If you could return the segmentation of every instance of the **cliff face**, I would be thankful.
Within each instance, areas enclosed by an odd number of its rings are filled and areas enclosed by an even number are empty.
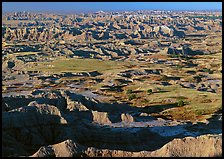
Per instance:
[[[222,135],[211,135],[204,135],[197,137],[186,137],[182,139],[175,139],[166,144],[161,148],[157,150],[153,151],[144,151],[136,152],[117,150],[103,149],[99,149],[92,147],[88,147],[80,145],[76,143],[71,140],[67,140],[57,144],[41,147],[36,153],[31,156],[34,157],[47,157],[51,156],[60,157],[73,157],[77,156],[100,157],[222,157]]]
[[[4,98],[2,105],[8,108],[3,111],[2,133],[3,131],[3,156],[28,156],[41,157],[54,156],[58,157],[87,156],[91,157],[108,156],[118,157],[125,156],[149,157],[162,156],[174,157],[188,156],[192,157],[201,156],[222,156],[222,135],[220,134],[220,120],[218,119],[202,125],[182,122],[167,121],[163,119],[153,117],[146,114],[138,113],[138,108],[132,107],[127,105],[117,104],[102,103],[97,100],[66,91],[51,91],[41,92],[35,91],[32,96],[26,97],[16,97]],[[143,117],[145,114],[143,123]]]

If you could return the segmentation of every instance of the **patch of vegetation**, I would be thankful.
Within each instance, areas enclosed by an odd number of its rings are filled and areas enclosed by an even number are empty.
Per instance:
[[[184,106],[185,104],[186,103],[182,100],[180,100],[177,102],[177,106],[180,107]]]
[[[150,101],[146,99],[145,99],[141,101],[143,102],[141,103],[148,103]]]
[[[168,77],[166,75],[162,75],[161,79],[160,80],[164,81],[168,81]]]
[[[137,98],[135,94],[130,94],[128,97],[128,99],[129,101],[134,99]]]
[[[182,100],[187,99],[186,97],[182,96],[178,96],[177,99],[178,101]]]
[[[200,76],[195,76],[193,77],[194,81],[198,83],[202,81]]]
[[[197,115],[204,115],[206,113],[202,110],[196,110],[195,113]]]
[[[159,90],[156,92],[154,93],[165,93],[169,91],[164,90]]]
[[[197,109],[196,111],[195,109],[195,114],[199,116],[204,115],[211,114],[213,113],[209,111],[211,110],[201,109]]]
[[[126,92],[126,94],[129,94],[133,93],[132,89],[128,89]]]
[[[173,54],[169,55],[171,58],[180,58],[182,56],[179,54]]]
[[[174,66],[177,68],[183,68],[183,66],[179,65]]]
[[[57,59],[59,60],[55,60],[52,62],[40,62],[36,63],[39,65],[35,66],[35,63],[32,64],[34,64],[33,68],[27,68],[27,70],[40,70],[50,72],[75,72],[80,71],[78,72],[87,71],[97,71],[101,72],[114,70],[119,69],[126,68],[124,65],[125,63],[118,61],[110,61],[112,60],[107,61],[103,61],[95,59]],[[48,65],[52,65],[55,67],[48,67]],[[127,62],[126,65],[128,64]]]
[[[182,56],[182,59],[188,61],[186,60],[190,60],[192,58],[187,56]]]
[[[148,89],[147,92],[148,94],[152,94],[153,93],[152,89]]]
[[[206,72],[210,74],[214,73],[213,72],[212,70],[207,68],[204,68],[200,71]]]

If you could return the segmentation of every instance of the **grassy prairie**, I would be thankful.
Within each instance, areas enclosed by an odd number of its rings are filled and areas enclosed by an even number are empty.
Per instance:
[[[181,120],[189,120],[193,121],[206,119],[210,117],[212,114],[221,109],[222,105],[222,95],[208,92],[200,92],[194,89],[183,88],[177,85],[171,86],[161,86],[154,84],[148,84],[144,83],[140,84],[126,86],[125,90],[131,89],[137,97],[131,101],[133,106],[142,107],[146,107],[145,111],[149,110],[150,113],[152,109],[157,109],[158,106],[158,110],[151,115],[158,116],[162,116],[166,118]],[[116,93],[116,97],[117,96],[124,100],[124,99],[128,101],[129,94],[125,94],[126,91],[120,93]],[[185,105],[181,107],[176,106],[170,107],[170,104],[175,104],[180,100],[184,100]],[[161,91],[155,91],[154,90],[152,94],[148,94],[147,91],[149,88],[155,90],[156,86]]]
[[[176,98],[176,100],[180,97],[184,97],[183,101],[187,103],[185,106],[181,107],[177,107],[165,110],[164,112],[163,112],[158,113],[164,116],[172,116],[170,117],[174,119],[195,120],[200,118],[203,119],[209,117],[205,115],[207,115],[212,114],[222,108],[222,95],[220,94],[216,94],[208,92],[200,92],[193,89],[180,88],[179,86],[175,88],[175,87],[171,86],[169,89],[165,89],[168,91],[164,93],[153,94],[149,96],[151,97],[145,98],[149,100],[153,98],[153,102],[163,103],[161,102],[165,99]]]
[[[35,66],[35,62],[32,68],[27,68],[27,70],[40,70],[44,72],[77,72],[92,71],[96,71],[94,70],[101,72],[109,71],[113,71],[117,69],[125,69],[126,67],[124,62],[118,61],[102,61],[95,59],[57,59],[59,60],[55,60],[52,62],[38,62],[36,63],[37,65]]]
[[[12,54],[17,56],[20,55],[25,55],[38,54],[42,52],[16,52],[14,53]]]

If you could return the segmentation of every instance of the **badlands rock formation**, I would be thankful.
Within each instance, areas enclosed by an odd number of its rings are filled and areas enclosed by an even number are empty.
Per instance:
[[[148,116],[147,113],[141,113],[142,109],[120,104],[101,103],[97,100],[67,91],[46,91],[42,92],[35,91],[31,97],[25,96],[19,97],[3,98],[3,104],[7,105],[7,111],[3,112],[2,122],[3,140],[3,156],[36,156],[40,157],[55,156],[59,157],[84,156],[96,157],[101,156],[186,156],[221,156],[222,139],[220,130],[221,120],[217,117],[205,123],[197,124],[165,120]],[[21,105],[12,101],[16,101],[21,98],[27,100],[27,104]]]
[[[142,157],[218,157],[222,156],[222,32],[222,16],[220,11],[159,11],[102,12],[78,14],[38,13],[19,12],[11,13],[3,13],[2,20],[2,152],[3,157],[31,156],[36,157],[95,157],[106,156],[119,157],[123,156]]]
[[[42,147],[34,154],[30,157],[78,157],[82,156],[82,157],[86,156],[91,157],[218,157],[222,156],[222,135],[203,135],[195,138],[193,137],[186,137],[182,139],[175,139],[170,142],[166,144],[161,148],[155,151],[146,151],[134,152],[118,150],[101,149],[97,149],[93,147],[87,147],[79,145],[71,140],[67,140],[58,144]]]

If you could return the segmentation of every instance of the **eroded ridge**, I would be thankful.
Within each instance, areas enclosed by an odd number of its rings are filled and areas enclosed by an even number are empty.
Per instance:
[[[115,104],[103,103],[93,98],[88,97],[68,91],[35,91],[31,97],[21,96],[7,98],[3,98],[3,104],[7,105],[8,111],[3,111],[3,137],[4,151],[3,156],[24,156],[28,155],[39,156],[117,156],[134,156],[138,155],[143,156],[204,156],[221,155],[221,123],[220,114],[215,115],[204,123],[200,122],[196,123],[167,120],[160,118],[153,117],[146,113],[141,112],[143,109],[130,106],[126,104]],[[26,103],[13,103],[13,101],[17,101],[22,98]],[[207,147],[206,155],[203,153],[204,147]],[[216,146],[215,150],[207,148]],[[197,149],[192,147],[193,143]]]

